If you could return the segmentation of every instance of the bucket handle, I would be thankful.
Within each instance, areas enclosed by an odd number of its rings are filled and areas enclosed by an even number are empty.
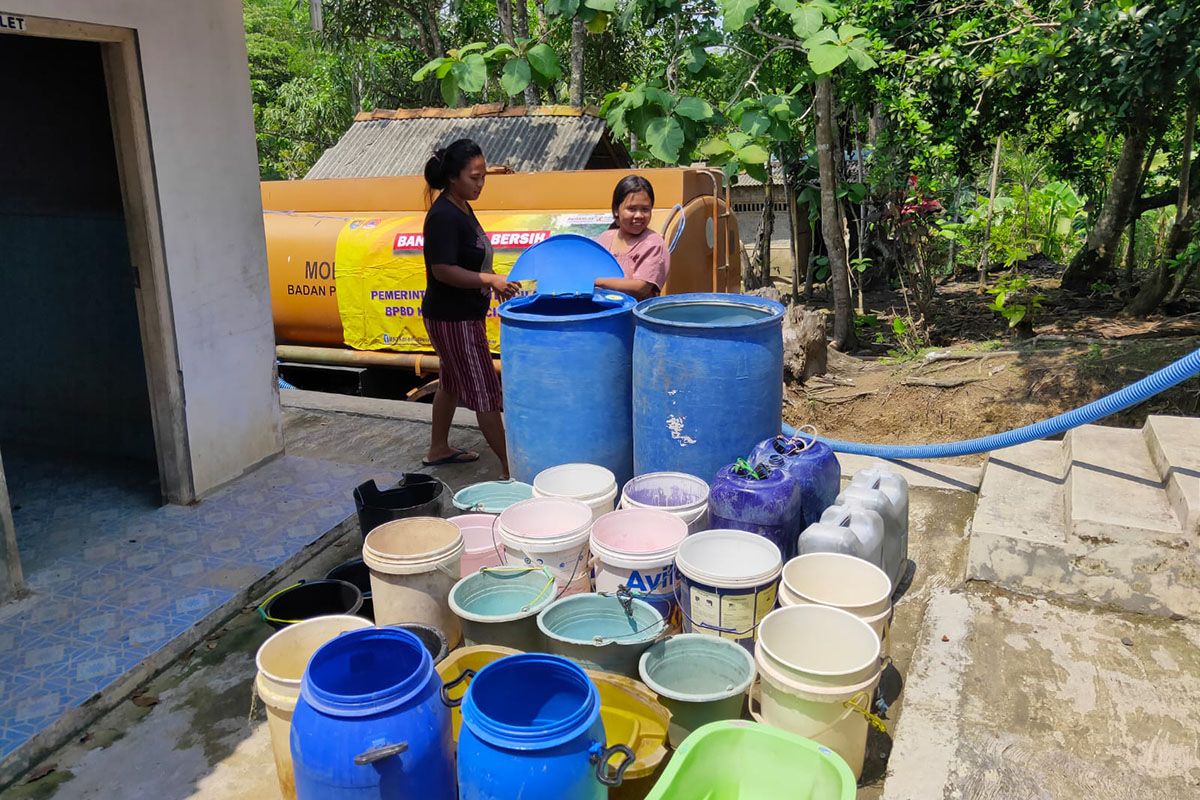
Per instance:
[[[295,583],[279,590],[269,596],[257,607],[257,611],[262,620],[268,623],[273,622],[286,625],[294,624],[302,620],[286,620],[273,617],[267,614],[266,608],[274,599],[280,595],[305,583],[304,578]]]
[[[742,636],[753,633],[761,623],[761,620],[754,623],[750,628],[743,630],[716,626],[695,622],[684,609],[680,592],[682,581],[676,583],[674,594],[676,605],[679,609],[681,614],[693,628],[700,628],[717,632],[732,634],[738,636]]]
[[[636,760],[636,755],[630,747],[624,744],[619,744],[600,749],[592,754],[592,761],[596,766],[595,774],[598,781],[605,786],[614,787],[621,785],[626,771]],[[608,761],[617,754],[621,754],[625,756],[624,760],[617,766],[613,772],[609,771]]]
[[[804,737],[815,740],[819,738],[855,713],[859,713],[867,720],[868,724],[880,731],[886,733],[886,725],[880,717],[870,711],[871,698],[867,692],[861,691],[842,703],[845,709],[839,717],[817,733],[806,733]],[[761,688],[757,682],[749,689],[747,706],[750,716],[757,722],[768,725],[761,714]]]
[[[371,749],[354,757],[354,764],[357,766],[366,766],[382,760],[388,758],[398,755],[407,751],[408,747],[407,741],[393,744],[383,745]]]
[[[465,681],[473,679],[476,675],[476,671],[472,669],[464,669],[462,673],[456,678],[444,684],[441,690],[441,700],[448,708],[454,708],[461,705],[465,697],[456,699],[449,697],[449,691]]]

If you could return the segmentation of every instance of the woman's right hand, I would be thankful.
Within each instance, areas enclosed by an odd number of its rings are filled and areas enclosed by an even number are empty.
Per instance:
[[[495,273],[483,273],[483,280],[500,300],[507,300],[515,296],[520,291],[520,284],[508,281],[506,277]]]

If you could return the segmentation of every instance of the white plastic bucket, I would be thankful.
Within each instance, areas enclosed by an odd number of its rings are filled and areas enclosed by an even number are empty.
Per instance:
[[[761,710],[753,713],[761,722],[814,740],[836,752],[849,764],[857,779],[862,773],[872,693],[880,678],[880,642],[874,631],[861,619],[841,609],[817,605],[783,607],[769,614],[761,623],[754,657],[761,680],[759,695]]]
[[[461,640],[461,620],[449,609],[448,598],[451,589],[460,576],[460,562],[464,546],[463,537],[458,527],[443,518],[413,517],[391,521],[377,527],[368,534],[363,549],[363,559],[369,568],[376,623],[381,626],[403,623],[420,623],[434,627],[443,632],[451,649]]]
[[[285,800],[293,800],[296,796],[290,746],[290,724],[299,696],[302,677],[308,662],[317,649],[341,633],[371,626],[370,621],[358,616],[342,615],[330,615],[297,622],[275,633],[260,646],[256,656],[257,675],[255,681],[256,692],[266,706],[268,728],[281,792]]]
[[[687,526],[683,520],[664,511],[642,508],[613,511],[596,520],[591,529],[590,545],[593,556],[592,571],[596,592],[616,592],[621,585],[627,587],[669,619],[674,606],[678,580],[674,563],[678,548],[687,535]]]
[[[809,553],[790,560],[783,568],[779,593],[780,606],[814,604],[844,609],[862,619],[875,631],[883,646],[887,647],[887,627],[891,618],[891,603],[892,587],[890,578],[878,567],[858,557],[837,553]]]
[[[592,510],[582,501],[566,498],[535,497],[510,506],[499,516],[496,527],[498,540],[503,549],[506,563],[515,566],[547,567],[555,579],[556,597],[590,591],[588,544],[593,519]]]
[[[585,503],[592,511],[594,520],[615,509],[618,487],[612,471],[600,466],[582,463],[574,463],[556,466],[544,470],[535,477],[533,483],[533,497],[547,497],[575,499]]]
[[[778,547],[763,536],[738,530],[711,530],[688,536],[680,544],[676,559],[681,585],[680,599],[684,632],[705,633],[735,640],[748,649],[753,647],[759,624],[775,607],[779,577],[782,569],[782,557]]]
[[[481,514],[467,514],[451,517],[448,521],[456,525],[462,534],[464,541],[464,550],[460,565],[460,577],[466,577],[485,567],[500,566],[503,562],[496,545],[495,537],[496,515]]]
[[[676,472],[658,472],[635,477],[625,484],[621,494],[620,508],[653,508],[670,513],[682,519],[688,526],[689,534],[707,530],[709,520],[708,507],[709,485],[697,476]]]

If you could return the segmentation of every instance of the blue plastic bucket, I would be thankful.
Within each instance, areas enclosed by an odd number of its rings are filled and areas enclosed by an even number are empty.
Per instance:
[[[625,768],[634,761],[634,752],[622,744],[606,749],[599,692],[583,670],[563,657],[530,652],[499,659],[480,670],[472,680],[462,704],[462,724],[458,746],[459,800],[605,800],[610,785],[618,785]],[[624,756],[613,772],[608,762],[620,752]]]
[[[734,640],[749,650],[753,649],[759,624],[775,607],[779,582],[783,564],[779,548],[763,536],[740,530],[712,530],[688,536],[681,544],[675,560],[681,583],[680,602],[684,632],[717,635]]]
[[[533,488],[530,484],[517,481],[488,481],[465,487],[453,496],[453,505],[460,511],[498,515],[515,503],[533,497]]]
[[[415,634],[396,628],[366,628],[340,635],[317,650],[306,667],[292,724],[290,740],[297,800],[378,800],[382,798],[419,797],[423,800],[455,800],[455,789],[450,711],[440,697],[442,686],[428,651]]]

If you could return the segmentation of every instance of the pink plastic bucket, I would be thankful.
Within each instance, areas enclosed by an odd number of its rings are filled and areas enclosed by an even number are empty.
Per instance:
[[[500,545],[494,537],[493,528],[496,524],[496,516],[488,514],[466,514],[453,517],[448,520],[459,528],[463,536],[465,547],[461,562],[461,577],[473,574],[483,567],[500,566],[503,562]]]
[[[510,506],[498,518],[496,534],[508,565],[546,567],[554,577],[558,593],[565,595],[589,591],[588,544],[592,521],[592,508],[579,500],[564,498],[535,497]]]
[[[634,591],[636,596],[652,604],[668,619],[673,609],[678,576],[673,563],[680,544],[688,534],[688,525],[684,520],[666,511],[634,508],[614,511],[600,517],[593,525],[590,542],[593,555],[593,575],[597,592],[614,592],[622,585]]]

